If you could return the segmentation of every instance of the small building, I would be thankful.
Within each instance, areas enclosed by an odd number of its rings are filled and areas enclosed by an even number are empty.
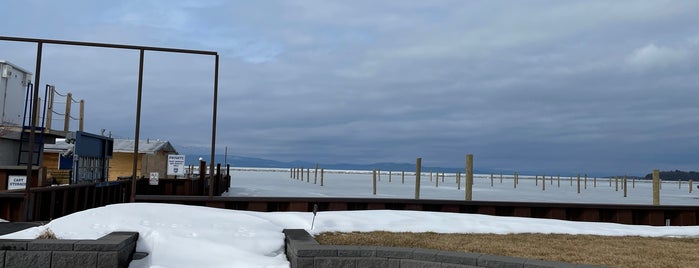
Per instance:
[[[168,155],[174,154],[178,154],[176,150],[169,141],[146,139],[138,142],[139,152],[137,162],[137,177],[149,177],[150,172],[158,172],[160,177],[164,179],[167,169],[168,159]],[[113,157],[109,164],[110,172],[109,180],[115,180],[119,177],[131,177],[133,170],[133,156],[135,141],[128,139],[114,139]]]
[[[0,60],[0,191],[24,189],[30,181],[32,187],[40,186],[45,184],[45,171],[40,168],[43,155],[42,149],[44,144],[53,143],[56,138],[65,137],[65,132],[56,131],[44,127],[44,115],[41,106],[37,107],[37,114],[32,116],[33,109],[31,99],[34,87],[31,83],[32,73],[5,60]],[[31,123],[33,117],[36,121],[36,126],[32,128]],[[27,168],[31,169],[31,174],[27,174]],[[38,105],[44,104],[37,101]]]
[[[137,177],[148,177],[151,172],[158,172],[161,178],[166,178],[168,155],[178,153],[169,141],[147,139],[139,141],[139,152],[137,160]],[[116,180],[120,177],[131,177],[133,170],[133,160],[134,140],[130,139],[113,139],[112,158],[108,161],[109,171],[108,181],[112,181]],[[74,147],[63,140],[58,139],[56,144],[47,144],[44,150],[44,165],[47,169],[47,177],[57,179],[59,183],[64,183],[61,178],[70,177],[66,170],[67,165],[64,159],[69,150]]]
[[[44,145],[44,159],[43,166],[47,171],[47,179],[52,183],[67,184],[93,183],[105,182],[109,176],[109,163],[113,153],[113,139],[109,137],[79,131],[68,133],[65,139],[59,139],[56,143]]]

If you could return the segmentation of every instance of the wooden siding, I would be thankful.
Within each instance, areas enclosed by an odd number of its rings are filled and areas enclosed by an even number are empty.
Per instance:
[[[115,181],[119,177],[128,177],[132,176],[133,157],[133,153],[123,153],[114,152],[113,157],[109,162],[109,181]],[[142,176],[142,167],[141,163],[143,154],[139,154],[138,158],[137,171],[137,175],[138,177]]]

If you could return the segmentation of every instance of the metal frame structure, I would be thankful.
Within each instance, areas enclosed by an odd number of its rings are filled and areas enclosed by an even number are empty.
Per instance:
[[[51,44],[73,46],[95,47],[134,50],[140,51],[137,97],[136,118],[134,140],[138,141],[140,133],[141,106],[142,96],[144,55],[145,51],[150,51],[191,54],[206,55],[215,56],[214,92],[213,100],[212,128],[210,170],[210,181],[213,180],[215,160],[215,150],[217,111],[218,86],[219,56],[217,52],[213,51],[194,50],[173,48],[118,44],[72,41],[47,39],[0,36],[0,41],[7,41],[31,43],[37,43],[37,48],[36,65],[34,81],[32,115],[38,114],[38,99],[41,70],[43,44]],[[138,150],[138,142],[134,144],[134,155],[132,175],[132,189],[130,199],[131,203],[135,201],[135,194]],[[25,192],[25,198],[28,198],[32,179],[32,155],[29,154],[27,168],[27,186]],[[36,117],[32,116],[31,121],[29,149],[31,151],[34,147],[35,132],[37,127],[37,122]],[[213,197],[213,187],[209,188],[209,197]]]

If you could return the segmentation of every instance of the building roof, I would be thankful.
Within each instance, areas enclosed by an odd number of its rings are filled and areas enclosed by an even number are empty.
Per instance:
[[[138,145],[139,149],[139,153],[154,154],[160,151],[172,152],[176,152],[175,148],[172,145],[169,141],[153,140],[148,139],[146,140],[140,140]],[[114,139],[114,143],[113,152],[124,153],[133,153],[135,141],[134,140],[124,139]],[[48,152],[62,152],[73,148],[73,144],[66,143],[64,139],[57,139],[55,144],[45,144],[44,150]]]
[[[32,73],[27,70],[23,69],[23,68],[8,61],[0,59],[0,64],[5,64],[9,65],[14,69],[16,69],[24,73],[29,74],[31,75]]]
[[[173,152],[177,152],[169,141],[153,140],[148,139],[146,140],[139,140],[138,147],[140,153],[144,153],[153,154],[160,151]],[[113,152],[128,153],[133,153],[135,144],[134,140],[120,139],[114,139],[114,145]]]

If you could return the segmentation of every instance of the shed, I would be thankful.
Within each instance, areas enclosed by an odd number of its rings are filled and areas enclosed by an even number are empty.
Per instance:
[[[177,151],[169,141],[162,141],[158,139],[147,139],[145,140],[140,140],[138,144],[139,150],[137,161],[137,176],[143,176],[148,177],[151,172],[158,172],[161,178],[166,176],[168,155],[173,154],[177,154]],[[127,139],[114,139],[113,157],[109,164],[110,170],[109,180],[115,180],[119,177],[132,177],[133,156],[135,141]]]
[[[145,140],[140,140],[138,145],[139,149],[137,160],[137,177],[143,176],[148,177],[151,172],[158,172],[161,178],[166,176],[168,155],[178,153],[170,142],[156,139],[147,139]],[[109,181],[117,180],[118,177],[132,177],[133,153],[135,141],[131,139],[114,139],[112,159],[109,162]],[[44,165],[48,170],[50,179],[52,171],[61,174],[59,161],[61,153],[72,148],[72,144],[68,144],[63,140],[59,140],[54,144],[47,144],[45,148]]]

